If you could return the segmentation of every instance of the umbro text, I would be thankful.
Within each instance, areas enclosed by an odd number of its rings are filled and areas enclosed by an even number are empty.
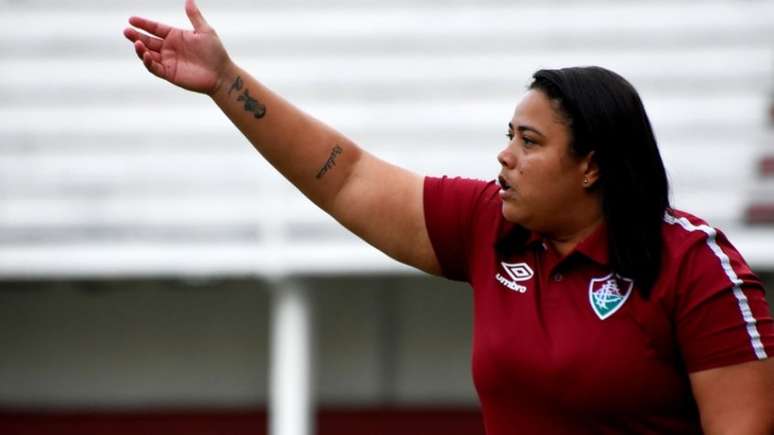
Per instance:
[[[496,273],[496,278],[498,282],[510,289],[521,293],[525,293],[528,289],[524,286],[520,285],[513,281],[509,280],[501,275],[500,273]]]

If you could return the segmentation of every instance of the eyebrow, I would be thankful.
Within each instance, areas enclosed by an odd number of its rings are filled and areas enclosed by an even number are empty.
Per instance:
[[[541,136],[545,137],[545,135],[541,132],[533,127],[529,126],[522,125],[517,128],[518,132],[530,131],[535,133]],[[513,124],[509,121],[508,126],[510,130],[513,130]]]

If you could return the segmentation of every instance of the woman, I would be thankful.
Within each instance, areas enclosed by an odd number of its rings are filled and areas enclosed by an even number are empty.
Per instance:
[[[124,32],[149,72],[185,89],[208,94],[260,152],[276,168],[316,204],[357,235],[394,258],[430,273],[470,282],[475,294],[473,373],[488,434],[543,433],[700,433],[771,434],[774,428],[774,327],[760,282],[724,236],[694,216],[669,208],[667,179],[649,122],[636,91],[622,77],[598,67],[539,71],[508,125],[508,144],[497,157],[501,165],[499,184],[460,179],[422,177],[377,159],[339,133],[292,106],[235,65],[192,0],[187,0],[186,12],[195,29],[189,32],[133,16],[129,22],[149,35],[128,27]]]

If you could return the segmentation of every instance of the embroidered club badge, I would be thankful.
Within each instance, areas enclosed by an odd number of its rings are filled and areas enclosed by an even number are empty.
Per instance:
[[[602,321],[614,314],[626,301],[631,293],[633,286],[633,280],[616,275],[611,274],[604,277],[598,278],[592,278],[589,285],[589,299],[593,310]]]

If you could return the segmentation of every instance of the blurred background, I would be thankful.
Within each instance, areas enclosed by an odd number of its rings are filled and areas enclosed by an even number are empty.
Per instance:
[[[140,15],[189,29],[181,0],[106,2],[99,0],[0,0],[0,431],[4,434],[312,434],[483,434],[470,372],[471,294],[467,286],[423,275],[400,265],[345,232],[271,169],[207,97],[184,92],[148,74],[121,33],[130,15]],[[639,90],[652,121],[672,183],[673,205],[698,215],[725,232],[768,286],[771,305],[774,278],[774,3],[770,1],[503,1],[391,1],[353,0],[303,1],[200,0],[199,6],[238,64],[306,111],[339,129],[371,152],[420,173],[493,179],[499,171],[495,155],[505,144],[506,125],[533,72],[541,68],[597,64],[621,73]],[[285,430],[268,422],[271,409],[289,421],[307,421],[298,428]]]

